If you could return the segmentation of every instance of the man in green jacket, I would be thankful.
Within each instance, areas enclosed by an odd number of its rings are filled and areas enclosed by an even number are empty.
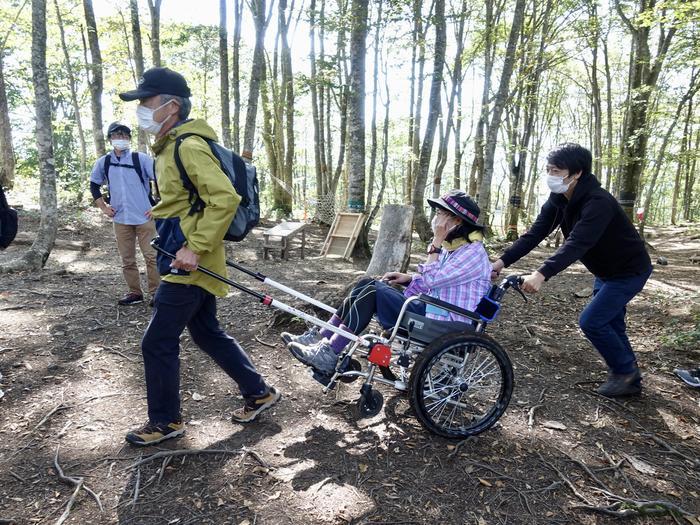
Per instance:
[[[221,328],[216,316],[216,296],[223,297],[228,293],[228,286],[196,270],[199,265],[222,275],[226,274],[223,238],[241,199],[235,191],[203,137],[216,140],[216,134],[208,124],[200,119],[189,119],[191,92],[183,76],[167,68],[152,68],[146,72],[135,90],[120,94],[121,99],[127,101],[138,100],[137,115],[140,127],[155,136],[153,150],[161,200],[152,210],[153,217],[157,219],[161,246],[177,257],[173,261],[159,255],[158,267],[163,278],[155,297],[153,315],[142,341],[148,404],[148,421],[143,427],[128,433],[125,439],[134,445],[151,445],[185,433],[180,411],[179,382],[179,339],[186,326],[195,343],[211,357],[238,385],[244,400],[243,406],[233,412],[232,421],[243,423],[254,420],[259,413],[275,404],[282,396],[274,387],[268,386],[239,344]],[[176,137],[186,133],[197,134],[183,140],[178,150],[182,164],[205,206],[201,212],[190,214],[189,192],[184,187],[174,158]]]

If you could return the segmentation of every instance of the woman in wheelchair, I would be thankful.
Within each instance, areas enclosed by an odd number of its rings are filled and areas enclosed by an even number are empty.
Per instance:
[[[359,282],[328,322],[349,332],[359,334],[365,329],[375,315],[383,328],[388,329],[394,326],[406,298],[423,293],[471,311],[490,288],[491,267],[488,256],[483,246],[483,226],[477,223],[480,210],[477,204],[462,191],[453,190],[436,199],[427,199],[430,206],[436,211],[432,224],[434,236],[428,250],[427,263],[418,265],[417,272],[412,275],[396,272],[388,272],[379,280],[367,278]],[[312,329],[298,336],[286,332],[281,334],[290,351],[299,361],[326,375],[333,373],[339,355],[350,340],[328,330]],[[410,302],[406,310],[437,320],[471,322],[468,318],[421,302]],[[407,286],[402,293],[391,286],[397,284]]]

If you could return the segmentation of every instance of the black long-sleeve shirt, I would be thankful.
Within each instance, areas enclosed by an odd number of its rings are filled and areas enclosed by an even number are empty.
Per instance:
[[[500,258],[507,268],[528,253],[560,225],[566,241],[558,250],[537,269],[547,280],[579,260],[597,277],[604,279],[639,275],[651,269],[651,262],[643,241],[615,198],[602,187],[594,175],[590,174],[580,178],[569,201],[563,194],[551,194],[531,228],[512,245]]]

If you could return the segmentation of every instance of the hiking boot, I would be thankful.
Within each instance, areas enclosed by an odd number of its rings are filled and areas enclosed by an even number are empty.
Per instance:
[[[245,398],[243,407],[234,410],[232,417],[232,421],[240,423],[245,423],[253,421],[263,411],[271,407],[279,401],[281,397],[281,393],[276,388],[271,386],[268,390],[266,394],[258,397],[253,397]]]
[[[337,363],[338,357],[326,339],[312,345],[304,345],[297,343],[291,343],[288,348],[294,357],[307,366],[309,366],[325,374],[333,374]]]
[[[127,306],[142,303],[144,299],[142,294],[134,292],[130,292],[117,302],[120,305]]]
[[[700,367],[693,369],[675,369],[674,374],[687,384],[692,387],[696,388],[700,388]]]
[[[300,335],[295,335],[291,333],[287,332],[283,332],[280,334],[283,341],[288,345],[293,342],[295,343],[299,343],[303,345],[312,345],[319,342],[322,338],[320,331],[317,327],[313,327]]]
[[[147,423],[142,427],[126,434],[126,441],[134,445],[141,446],[153,445],[168,439],[174,438],[183,434],[185,430],[184,425],[181,420],[167,424],[155,424]]]
[[[598,393],[606,397],[621,397],[639,395],[641,392],[641,383],[642,375],[638,368],[632,372],[627,374],[616,374],[609,371],[607,381],[600,386],[597,390]]]

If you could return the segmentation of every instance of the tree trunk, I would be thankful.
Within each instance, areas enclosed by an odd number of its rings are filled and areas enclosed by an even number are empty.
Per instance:
[[[380,276],[389,271],[395,271],[404,272],[408,266],[411,252],[411,225],[413,218],[413,208],[409,205],[402,205],[391,204],[383,206],[382,219],[377,240],[375,244],[372,257],[366,271],[369,276]]]
[[[382,2],[377,2],[377,19],[375,23],[374,47],[373,52],[373,75],[372,80],[373,84],[372,95],[371,139],[370,154],[369,179],[367,186],[367,192],[366,203],[367,207],[371,207],[372,203],[376,171],[377,151],[378,147],[377,134],[377,110],[378,88],[379,58],[380,36],[380,29],[382,21]]]
[[[321,219],[322,214],[320,209],[321,197],[325,194],[324,189],[324,173],[323,171],[325,150],[323,142],[323,132],[322,107],[319,101],[319,87],[320,83],[317,70],[316,51],[316,0],[311,0],[309,10],[310,42],[310,51],[309,55],[311,76],[309,84],[311,97],[313,129],[314,164],[316,179],[317,202],[319,205],[316,212],[317,218]]]
[[[15,158],[13,144],[10,118],[4,78],[3,63],[3,52],[0,48],[0,187],[4,187],[10,189],[14,186],[15,166]]]
[[[689,89],[679,102],[673,118],[663,138],[659,151],[657,155],[653,173],[650,181],[647,185],[648,188],[643,207],[644,213],[643,218],[640,222],[639,227],[639,233],[644,238],[644,230],[648,215],[652,196],[655,192],[656,188],[656,182],[660,173],[668,143],[675,128],[685,105],[689,100],[690,102],[700,86],[698,83],[698,73],[694,71],[690,83]],[[692,110],[689,106],[688,115],[692,114]],[[686,133],[687,131],[687,119],[686,121]],[[681,164],[681,158],[678,163]]]
[[[62,15],[59,7],[58,0],[54,0],[54,4],[56,12],[60,36],[62,50],[64,55],[66,72],[68,79],[69,90],[73,107],[80,146],[80,171],[83,176],[86,172],[87,154],[87,147],[80,112],[80,105],[78,99],[75,74],[70,60],[70,56],[65,37],[65,32]]]
[[[671,23],[667,32],[662,26],[656,58],[652,59],[649,47],[649,40],[651,33],[651,25],[646,23],[634,24],[627,18],[620,4],[619,0],[615,0],[615,6],[622,20],[632,35],[634,54],[634,59],[631,65],[632,72],[630,86],[630,97],[622,139],[622,145],[619,202],[630,219],[633,220],[634,205],[637,198],[637,191],[644,166],[649,133],[649,104],[652,93],[655,89],[671,42],[677,30],[677,25]],[[639,15],[646,18],[654,7],[653,1],[648,7],[646,0],[639,0]]]
[[[597,12],[597,0],[590,2],[589,6],[590,14],[590,25],[593,29],[590,35],[589,40],[592,56],[592,62],[590,70],[591,89],[593,112],[593,169],[595,174],[601,179],[603,178],[602,163],[603,152],[602,141],[602,106],[598,76],[598,49],[600,38],[600,22]]]
[[[684,165],[685,171],[683,202],[683,217],[685,221],[689,221],[692,192],[694,184],[694,174],[690,171],[691,163],[691,159],[693,132],[693,127],[692,116],[689,120],[689,125],[687,131],[684,135],[684,139],[687,143],[686,147],[687,155],[679,160]],[[691,97],[688,103],[688,114],[693,116],[693,98]]]
[[[603,47],[606,83],[606,140],[607,162],[607,176],[605,182],[605,189],[610,191],[614,177],[615,169],[613,158],[613,118],[612,95],[612,76],[610,71],[609,56],[607,44],[607,35],[603,42]]]
[[[382,133],[383,143],[382,148],[383,152],[382,156],[381,179],[380,187],[375,204],[367,219],[365,226],[366,235],[368,234],[383,202],[383,197],[386,186],[387,178],[388,154],[389,132],[389,113],[390,103],[389,80],[387,73],[387,61],[384,59],[383,70],[383,74],[385,81],[385,98],[386,102],[384,104],[385,110],[383,126],[383,135]],[[412,222],[409,222],[408,227],[411,227]]]
[[[86,67],[88,74],[88,81],[91,98],[93,129],[93,138],[97,155],[102,156],[106,153],[102,115],[102,104],[103,80],[102,61],[94,12],[92,4],[92,0],[83,0],[83,4],[87,29],[90,54],[90,62],[86,62]]]
[[[153,67],[161,67],[160,36],[160,9],[162,0],[148,0],[149,11],[151,18],[151,35],[150,39]]]
[[[32,246],[17,259],[11,260],[0,266],[0,272],[14,271],[41,270],[48,259],[56,237],[57,223],[56,175],[54,165],[52,125],[51,118],[51,101],[46,62],[46,0],[32,0],[32,75],[34,90],[34,102],[36,114],[36,135],[40,174],[40,193],[41,215],[39,230]]]
[[[241,152],[240,135],[240,117],[241,107],[240,84],[240,48],[242,24],[242,20],[243,0],[234,0],[234,27],[232,55],[232,81],[233,103],[234,110],[233,114],[232,135],[232,146],[235,152]]]
[[[256,36],[249,90],[243,142],[242,155],[252,159],[256,120],[257,114],[258,100],[260,93],[260,85],[265,74],[264,39],[268,21],[266,14],[266,5],[265,0],[252,0],[249,4],[255,24]]]
[[[446,47],[445,0],[436,0],[434,18],[435,22],[436,36],[434,54],[433,74],[431,86],[428,117],[419,159],[419,165],[412,194],[412,203],[415,209],[414,220],[414,226],[422,241],[426,241],[431,238],[432,232],[430,224],[425,215],[424,208],[425,191],[436,129],[441,112],[441,94]]]
[[[223,143],[226,148],[231,148],[231,122],[230,118],[229,73],[228,46],[227,19],[227,10],[226,6],[227,0],[220,0],[219,5],[220,20],[219,29],[219,52],[220,74],[221,125],[222,127],[222,137]]]
[[[450,133],[453,127],[454,113],[455,105],[459,89],[463,79],[462,67],[464,44],[464,31],[467,13],[467,7],[466,2],[462,2],[459,18],[458,27],[456,31],[457,47],[450,76],[451,85],[451,89],[448,100],[448,106],[447,115],[444,121],[443,132],[441,132],[438,151],[438,156],[433,181],[432,196],[437,197],[441,194],[442,176],[447,161]],[[456,146],[455,155],[455,166],[459,162],[458,157],[459,148]],[[456,144],[460,139],[457,135],[455,138]]]
[[[287,0],[279,0],[279,28],[281,40],[281,86],[280,103],[281,113],[284,120],[284,127],[279,135],[283,136],[286,130],[286,147],[281,174],[287,187],[292,187],[293,181],[295,144],[294,127],[294,115],[295,99],[291,52],[288,37],[289,26],[292,15],[293,3],[289,10],[289,16],[286,15],[287,7]],[[279,204],[290,216],[292,212],[292,196],[286,191],[284,198]]]
[[[484,157],[484,174],[480,184],[478,201],[481,211],[481,219],[486,226],[490,223],[490,205],[491,187],[497,138],[503,111],[508,96],[510,80],[515,62],[517,42],[523,25],[526,0],[516,0],[511,29],[504,59],[503,69],[498,90],[495,96],[494,105],[486,137]]]
[[[139,13],[138,0],[130,0],[130,11],[132,31],[132,35],[134,50],[134,59],[137,81],[142,78],[145,69],[141,33]],[[145,153],[148,148],[148,137],[145,131],[140,128],[138,130],[138,150]]]
[[[351,4],[352,26],[350,40],[350,59],[351,63],[348,105],[348,199],[347,206],[350,211],[361,213],[365,211],[365,115],[364,111],[365,93],[365,64],[368,6],[368,0],[352,0]]]

